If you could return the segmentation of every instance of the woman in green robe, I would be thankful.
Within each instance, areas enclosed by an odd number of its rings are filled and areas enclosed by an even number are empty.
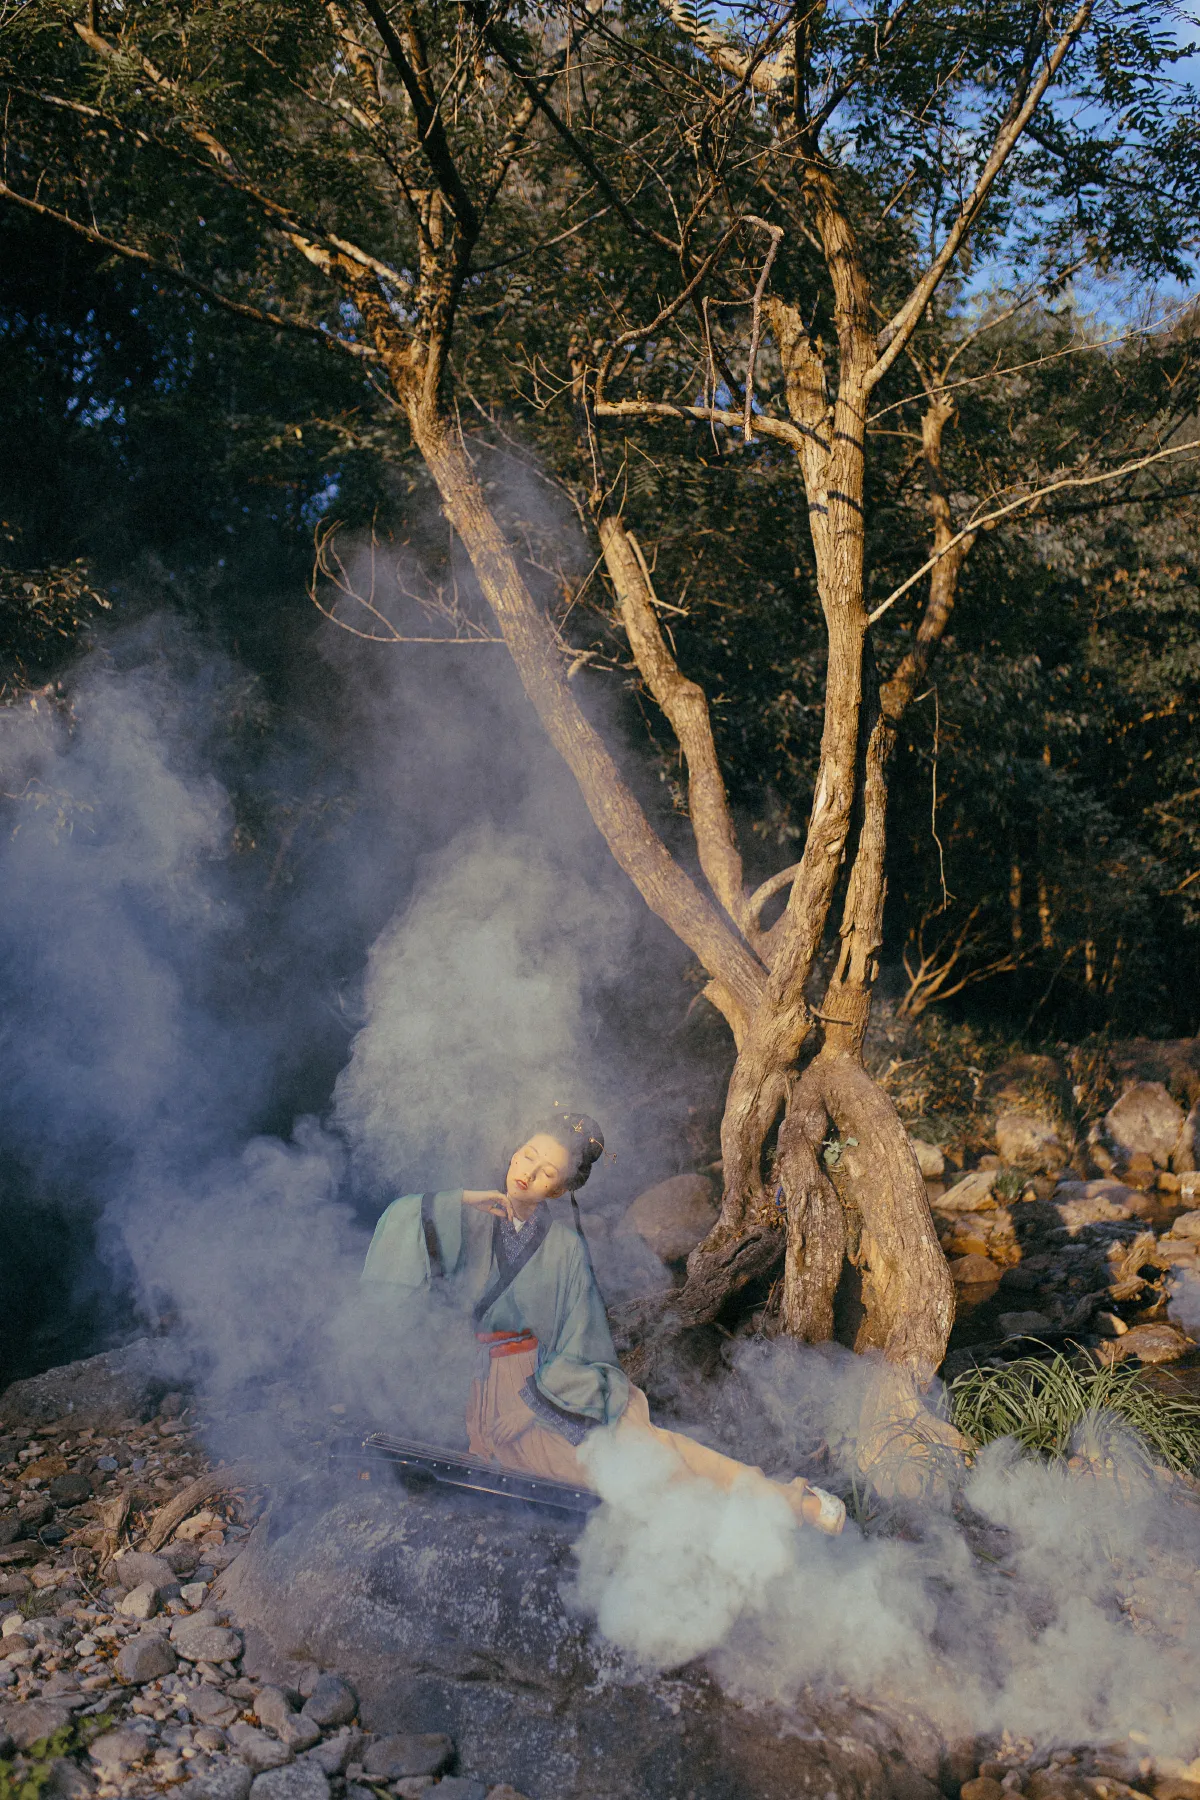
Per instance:
[[[600,1128],[588,1117],[562,1115],[536,1128],[510,1160],[504,1190],[457,1190],[401,1197],[386,1209],[376,1228],[363,1270],[363,1287],[402,1305],[431,1288],[441,1290],[470,1317],[487,1366],[472,1386],[466,1421],[471,1453],[505,1468],[579,1485],[595,1486],[577,1449],[595,1430],[649,1434],[672,1450],[683,1473],[701,1476],[728,1490],[736,1481],[767,1481],[762,1471],[728,1458],[685,1435],[652,1425],[646,1397],[620,1369],[592,1266],[580,1232],[551,1216],[546,1202],[581,1188],[604,1146]],[[841,1501],[799,1478],[772,1486],[785,1496],[798,1520],[828,1532],[840,1532],[846,1513]]]

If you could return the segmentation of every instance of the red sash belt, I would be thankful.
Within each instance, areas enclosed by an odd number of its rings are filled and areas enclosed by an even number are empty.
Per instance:
[[[487,1347],[492,1358],[519,1354],[538,1350],[538,1340],[534,1334],[527,1331],[521,1332],[502,1332],[476,1333],[477,1341]]]

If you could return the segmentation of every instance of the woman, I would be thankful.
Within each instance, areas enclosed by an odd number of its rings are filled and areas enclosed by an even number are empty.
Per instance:
[[[485,1375],[473,1383],[466,1422],[472,1454],[510,1469],[578,1485],[595,1486],[576,1450],[593,1430],[649,1434],[673,1451],[681,1468],[729,1489],[738,1479],[765,1482],[766,1476],[681,1434],[651,1425],[646,1397],[620,1369],[592,1267],[580,1233],[551,1216],[546,1202],[581,1189],[604,1146],[599,1126],[584,1115],[560,1115],[537,1128],[510,1160],[504,1190],[458,1191],[406,1196],[392,1203],[379,1221],[363,1268],[364,1285],[415,1294],[426,1287],[442,1288],[469,1313],[487,1358]],[[777,1485],[798,1519],[832,1534],[841,1531],[846,1509],[835,1497],[801,1480]]]

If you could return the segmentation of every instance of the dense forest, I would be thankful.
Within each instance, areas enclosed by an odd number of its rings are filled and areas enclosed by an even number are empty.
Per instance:
[[[853,1128],[868,1097],[825,1089],[803,1131],[791,1073],[817,1040],[861,1062],[868,1011],[914,1032],[947,1020],[1030,1045],[1103,1033],[1181,1036],[1200,1031],[1200,538],[1194,453],[1200,354],[1192,280],[1200,179],[1195,104],[1172,21],[1153,5],[791,7],[403,5],[68,5],[8,8],[0,314],[4,447],[0,678],[6,709],[71,708],[72,682],[121,630],[166,610],[232,657],[253,686],[227,721],[238,882],[267,894],[302,878],[308,844],[354,844],[354,806],[323,711],[320,654],[336,624],[414,670],[507,654],[621,866],[692,957],[680,980],[728,1022],[724,1223],[690,1277],[699,1318],[758,1266],[727,1249],[761,1238],[769,1162],[797,1219],[821,1211],[810,1140]],[[881,1299],[874,1340],[914,1363],[940,1360],[947,1320],[910,1343]],[[338,1052],[291,1065],[283,1108],[322,1105]],[[821,1336],[825,1302],[797,1259],[784,1310],[800,1335]],[[375,897],[329,959],[360,961],[382,915]],[[50,797],[5,780],[12,829]],[[896,1175],[880,1243],[919,1205]],[[278,782],[265,744],[306,743]]]

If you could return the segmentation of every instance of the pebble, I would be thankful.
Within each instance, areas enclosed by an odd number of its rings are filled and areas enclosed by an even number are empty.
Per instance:
[[[208,1590],[208,1583],[201,1581],[195,1581],[181,1586],[181,1598],[189,1607],[195,1610],[202,1607]]]
[[[54,1759],[49,1765],[47,1783],[42,1792],[45,1800],[89,1800],[95,1792],[95,1783],[87,1771],[66,1757]]]
[[[450,1762],[455,1754],[452,1740],[443,1734],[398,1734],[381,1738],[370,1747],[364,1759],[364,1766],[367,1774],[394,1781],[402,1777],[439,1774]]]
[[[72,1709],[63,1703],[31,1701],[21,1705],[7,1708],[0,1724],[19,1750],[25,1751],[34,1743],[51,1736],[71,1720]]]
[[[179,1800],[248,1800],[253,1777],[247,1767],[230,1759],[215,1759],[211,1767],[193,1777],[176,1791]]]
[[[167,1639],[160,1631],[141,1633],[128,1641],[118,1654],[115,1664],[116,1672],[122,1681],[135,1686],[141,1686],[175,1670],[177,1663],[176,1653]]]
[[[330,1784],[325,1774],[315,1765],[302,1762],[271,1770],[258,1776],[250,1789],[251,1800],[329,1800]]]
[[[293,1751],[306,1751],[320,1740],[320,1726],[310,1717],[304,1717],[297,1713],[288,1694],[280,1688],[267,1686],[260,1691],[255,1700],[255,1712],[261,1724],[274,1734]]]
[[[158,1610],[158,1593],[152,1582],[144,1582],[129,1590],[118,1606],[118,1612],[121,1616],[144,1622],[153,1617]]]
[[[208,1684],[202,1684],[199,1688],[187,1690],[186,1704],[194,1719],[205,1725],[226,1727],[238,1717],[239,1703],[220,1689]]]
[[[173,1585],[177,1579],[177,1575],[170,1562],[163,1556],[138,1552],[128,1552],[111,1563],[108,1573],[128,1592],[149,1584],[157,1593]]]
[[[55,1504],[67,1506],[77,1505],[91,1497],[92,1483],[85,1474],[78,1472],[67,1472],[51,1480],[48,1490],[49,1496]]]
[[[149,1747],[148,1739],[144,1734],[130,1728],[119,1728],[107,1732],[96,1738],[89,1747],[89,1754],[104,1779],[112,1779],[124,1773],[131,1765],[144,1757]]]
[[[351,1761],[360,1755],[367,1741],[362,1733],[355,1730],[343,1730],[333,1737],[320,1743],[305,1753],[304,1760],[312,1762],[330,1776],[342,1775]]]
[[[190,1661],[216,1663],[235,1659],[241,1655],[243,1646],[241,1633],[234,1629],[218,1625],[210,1614],[199,1613],[179,1620],[171,1627],[170,1638],[179,1655]]]
[[[302,1707],[303,1715],[323,1729],[349,1724],[356,1716],[358,1708],[358,1697],[353,1687],[336,1675],[322,1673]]]
[[[266,1732],[239,1721],[230,1727],[228,1734],[231,1744],[253,1772],[258,1773],[278,1768],[293,1761],[293,1751],[287,1746]]]

